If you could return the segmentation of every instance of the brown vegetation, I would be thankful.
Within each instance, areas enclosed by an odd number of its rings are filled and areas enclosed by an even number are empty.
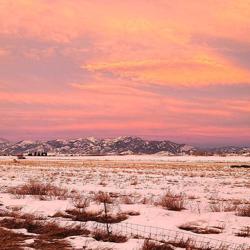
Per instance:
[[[128,217],[125,213],[111,214],[104,215],[103,211],[80,211],[77,209],[66,210],[67,215],[68,214],[66,218],[70,215],[73,221],[83,221],[85,222],[90,221],[94,221],[102,223],[118,223],[127,219]]]
[[[98,241],[111,242],[118,243],[122,243],[127,241],[127,237],[120,234],[113,234],[109,233],[109,235],[106,231],[102,230],[95,230],[93,233],[93,238],[97,240]]]
[[[180,226],[179,227],[180,229],[193,232],[193,233],[202,234],[218,234],[222,233],[223,229],[222,227],[215,227],[207,226],[203,227],[194,223],[187,223]]]
[[[144,242],[143,246],[142,246],[141,250],[171,250],[175,249],[174,247],[169,244],[165,243],[162,243],[151,241],[147,239]]]
[[[215,201],[209,204],[209,206],[211,211],[214,212],[231,212],[236,211],[237,207],[237,205],[236,204],[230,203],[230,201],[225,202],[223,201]]]
[[[44,183],[34,180],[29,180],[28,182],[24,184],[17,187],[13,187],[8,190],[11,194],[18,196],[30,195],[39,196],[40,200],[45,200],[49,199],[53,197],[57,197],[59,199],[66,199],[67,193],[68,195],[68,190],[63,188],[58,187],[50,183]]]
[[[250,204],[246,204],[242,205],[237,208],[236,215],[240,216],[249,217],[250,217]]]
[[[20,219],[14,218],[5,218],[1,220],[0,221],[0,226],[3,227],[10,229],[19,229],[24,228],[30,233],[40,234],[41,238],[47,237],[60,239],[63,238],[70,236],[77,235],[85,235],[90,234],[88,230],[82,226],[78,225],[71,225],[61,226],[57,224],[57,223],[53,221],[49,222],[45,221],[40,221],[34,220],[31,216],[31,218]]]
[[[160,205],[169,210],[178,211],[180,211],[186,208],[184,206],[185,202],[185,195],[181,193],[179,194],[174,194],[172,191],[168,190],[161,198],[161,199],[159,203]]]
[[[237,235],[235,236],[244,237],[250,237],[250,226],[246,226],[242,228],[241,228],[239,232],[235,234]]]
[[[30,237],[23,234],[12,232],[12,231],[1,228],[0,229],[0,244],[1,250],[19,250],[23,249],[21,246],[25,240],[29,238]]]

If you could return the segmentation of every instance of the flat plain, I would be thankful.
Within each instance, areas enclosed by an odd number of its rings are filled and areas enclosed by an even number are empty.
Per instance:
[[[177,157],[132,156],[124,157],[32,157],[22,160],[17,160],[13,157],[0,157],[0,235],[4,235],[0,240],[1,249],[137,249],[249,249],[250,245],[250,170],[246,168],[231,168],[232,165],[250,164],[250,157]]]

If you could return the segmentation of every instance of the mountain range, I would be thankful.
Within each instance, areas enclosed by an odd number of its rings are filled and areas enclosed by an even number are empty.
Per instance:
[[[10,142],[4,139],[0,138],[0,155],[32,154],[36,152],[48,152],[48,154],[86,155],[118,155],[141,154],[179,155],[205,154],[233,154],[246,155],[250,154],[250,148],[244,147],[224,147],[211,149],[201,150],[198,148],[184,144],[180,144],[166,140],[159,141],[153,140],[147,140],[137,137],[128,137],[120,137],[112,139],[99,139],[92,137],[65,140],[59,139],[44,141],[29,141],[25,140],[17,142]]]

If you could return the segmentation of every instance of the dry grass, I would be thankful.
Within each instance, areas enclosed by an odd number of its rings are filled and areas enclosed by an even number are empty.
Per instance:
[[[187,250],[228,250],[230,249],[228,245],[224,245],[222,244],[216,247],[215,246],[211,246],[210,243],[205,243],[207,242],[201,243],[203,242],[197,242],[194,240],[190,238],[188,239],[180,239],[167,242],[174,246],[178,248],[183,248]]]
[[[246,217],[250,217],[250,204],[245,204],[243,205],[242,205],[237,208],[236,215]]]
[[[147,239],[144,242],[142,247],[141,250],[174,250],[175,248],[169,244],[165,243],[161,243],[161,245],[158,241],[157,243],[153,241],[151,241]]]
[[[102,223],[118,223],[127,219],[128,217],[128,215],[124,213],[112,214],[108,214],[106,215],[102,212],[104,211],[79,211],[79,209],[71,209],[67,210],[66,209],[66,213],[71,216],[71,219],[75,221],[83,221],[85,222],[90,221],[94,221]]]
[[[169,210],[178,211],[180,211],[186,208],[184,206],[185,202],[185,195],[181,193],[179,194],[174,194],[172,191],[168,190],[161,198],[160,202],[159,203],[161,206]]]
[[[68,192],[68,190],[63,188],[58,187],[49,183],[44,183],[34,180],[29,180],[28,182],[24,184],[17,187],[15,187],[9,188],[8,192],[19,197],[27,195],[31,195],[38,196],[41,200],[45,200],[50,199],[53,197],[57,197],[59,199],[66,199]]]
[[[238,206],[232,203],[229,202],[231,201],[224,202],[226,201],[215,201],[211,203],[209,203],[210,210],[213,212],[231,212],[236,211],[237,207]]]
[[[0,246],[1,250],[19,250],[24,249],[20,246],[24,243],[25,240],[29,239],[29,236],[26,236],[26,235],[13,232],[12,231],[1,228],[0,229]]]
[[[59,239],[75,235],[88,235],[89,231],[83,226],[77,225],[71,225],[61,226],[59,225],[54,221],[49,222],[45,221],[39,221],[35,220],[31,217],[29,218],[22,219],[12,218],[4,218],[4,219],[0,221],[0,226],[3,227],[10,229],[18,229],[25,228],[29,233],[33,233],[38,234],[43,238],[44,237],[54,238]]]
[[[95,201],[99,203],[103,203],[112,204],[113,202],[113,200],[109,194],[104,192],[99,192],[95,194],[94,199]]]
[[[30,247],[41,250],[53,250],[58,249],[65,250],[72,249],[71,245],[67,241],[63,239],[70,236],[83,235],[89,235],[90,232],[82,225],[75,225],[71,224],[69,225],[61,226],[54,221],[37,220],[38,217],[32,214],[21,214],[9,213],[8,216],[15,216],[13,217],[8,217],[1,220],[0,221],[0,249],[18,250],[23,248],[19,247],[24,240],[32,237],[19,234],[15,234],[10,231],[5,230],[7,229],[26,229],[30,233],[39,234],[35,238],[33,243],[29,244],[29,248]],[[3,244],[5,247],[5,241],[7,246],[13,246],[13,248],[1,248]],[[2,227],[6,229],[2,229]]]
[[[187,249],[198,249],[196,248],[195,247],[195,242],[191,239],[177,239],[175,240],[167,242],[169,243],[175,247]]]
[[[75,208],[82,212],[86,210],[87,206],[88,208],[90,204],[90,202],[89,198],[87,198],[81,195],[78,195],[72,198],[72,202]]]
[[[119,243],[123,243],[127,241],[127,237],[120,234],[110,234],[112,233],[108,234],[106,231],[102,230],[95,230],[92,237],[98,241],[110,242]]]
[[[121,203],[126,204],[134,204],[135,203],[133,199],[129,196],[127,195],[123,195],[125,196],[122,196],[120,200],[121,200]]]
[[[241,228],[239,232],[235,234],[237,235],[235,236],[244,237],[250,237],[250,226],[246,226],[242,228]]]
[[[130,216],[139,216],[140,214],[140,212],[136,211],[128,211],[124,214],[126,214]]]
[[[67,212],[60,211],[58,211],[50,217],[55,218],[59,218],[59,217],[72,219],[72,216],[66,213]]]
[[[31,247],[37,250],[58,250],[56,249],[65,250],[72,250],[72,246],[65,240],[61,240],[47,239],[35,239],[34,243],[30,244],[29,243],[29,247]]]
[[[219,227],[212,227],[208,226],[204,227],[198,225],[194,223],[195,224],[189,223],[185,223],[187,224],[184,224],[178,227],[180,228],[180,229],[193,232],[193,233],[202,234],[219,234],[223,232],[223,228]]]

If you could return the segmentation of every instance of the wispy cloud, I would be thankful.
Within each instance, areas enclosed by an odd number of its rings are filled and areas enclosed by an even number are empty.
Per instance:
[[[153,1],[137,0],[120,1],[116,0],[93,0],[89,1],[69,0],[52,1],[46,0],[2,0],[0,4],[0,131],[0,137],[24,137],[28,134],[32,137],[43,137],[62,134],[64,130],[68,137],[83,134],[103,135],[135,134],[153,137],[166,136],[172,139],[181,138],[192,141],[199,141],[202,137],[209,142],[225,140],[234,142],[247,141],[247,134],[250,128],[249,92],[250,84],[250,36],[249,2],[242,0],[237,1],[231,0],[186,1],[182,0],[171,1],[157,0]]]

